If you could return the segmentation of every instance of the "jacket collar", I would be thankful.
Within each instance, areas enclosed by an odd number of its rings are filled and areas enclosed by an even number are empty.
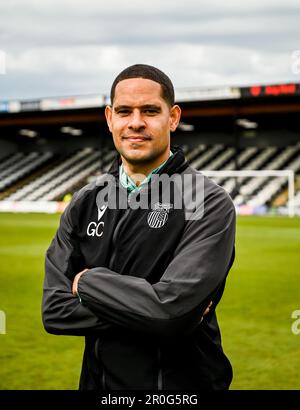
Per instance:
[[[172,175],[178,173],[180,173],[188,167],[188,163],[185,159],[184,154],[182,150],[179,146],[175,145],[171,145],[171,150],[173,154],[158,171],[157,174],[164,174]],[[120,154],[117,154],[111,166],[107,172],[112,175],[119,180],[119,167],[121,164],[121,159]]]

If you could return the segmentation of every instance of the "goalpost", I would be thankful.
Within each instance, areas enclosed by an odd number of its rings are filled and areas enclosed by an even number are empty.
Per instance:
[[[287,179],[288,185],[288,203],[287,201],[288,214],[291,218],[295,216],[295,207],[294,203],[295,189],[295,179],[293,170],[222,170],[218,171],[214,170],[201,170],[201,173],[213,179],[238,178],[244,178],[242,179],[251,178],[274,177],[283,177]],[[241,183],[241,187],[244,185]]]

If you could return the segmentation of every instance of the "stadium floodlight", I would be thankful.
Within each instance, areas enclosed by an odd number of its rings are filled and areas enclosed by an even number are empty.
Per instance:
[[[76,129],[72,127],[68,126],[64,126],[60,128],[60,130],[62,133],[69,134],[75,136],[79,136],[83,134],[81,133],[83,133],[81,129]]]
[[[178,130],[179,129],[183,131],[193,131],[195,128],[193,124],[188,124],[184,122],[180,122],[178,126]]]
[[[295,195],[295,179],[293,170],[201,170],[201,173],[213,179],[223,178],[254,178],[275,177],[280,178],[284,177],[287,178],[288,186],[288,200],[287,204],[288,212],[289,217],[295,217],[295,203],[294,199]]]
[[[236,122],[237,125],[245,129],[255,129],[259,126],[258,125],[256,122],[248,120],[249,119],[242,118],[241,119],[237,119]]]
[[[81,129],[75,129],[73,128],[70,132],[70,134],[74,136],[79,136],[83,134],[81,133],[83,133]]]
[[[19,134],[23,136],[29,137],[30,138],[34,138],[38,136],[38,133],[35,131],[27,129],[21,129],[20,131],[19,129]]]
[[[70,132],[72,129],[72,127],[68,126],[63,126],[65,127],[61,127],[60,130],[62,133],[70,133]]]

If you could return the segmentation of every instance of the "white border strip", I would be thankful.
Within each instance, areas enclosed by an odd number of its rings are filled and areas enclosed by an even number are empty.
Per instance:
[[[56,213],[62,213],[68,204],[64,202],[48,201],[7,201],[3,200],[5,201],[0,201],[0,212],[6,212],[25,213],[30,212],[43,213],[47,213],[51,214]]]

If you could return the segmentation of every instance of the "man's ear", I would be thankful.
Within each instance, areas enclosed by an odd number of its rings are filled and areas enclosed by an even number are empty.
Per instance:
[[[179,123],[181,116],[181,110],[179,106],[178,105],[174,105],[170,110],[170,128],[171,132],[174,132],[176,129]]]
[[[110,131],[111,133],[112,131],[112,125],[111,127],[112,121],[112,107],[110,106],[106,106],[105,109],[105,115],[108,127]]]

